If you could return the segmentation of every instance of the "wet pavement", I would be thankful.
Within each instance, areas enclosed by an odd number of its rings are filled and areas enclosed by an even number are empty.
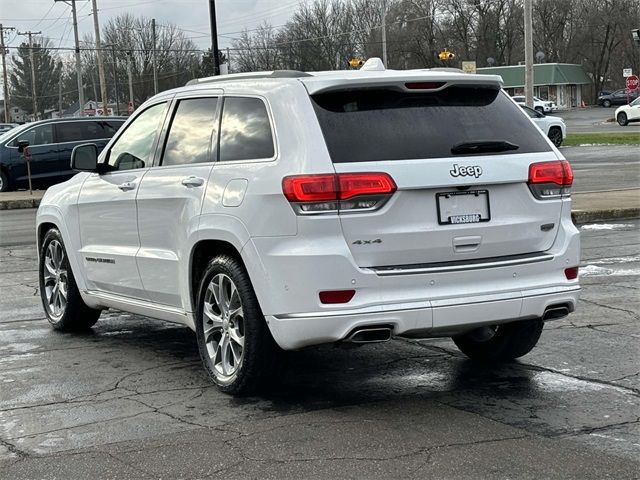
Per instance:
[[[347,349],[330,346],[285,354],[285,365],[270,389],[259,396],[239,399],[219,393],[207,379],[198,359],[194,333],[183,327],[114,311],[105,312],[92,332],[85,334],[62,334],[52,331],[43,319],[37,288],[35,249],[30,245],[0,248],[0,478],[336,478],[640,478],[640,221],[583,226],[583,292],[578,311],[567,319],[547,324],[538,347],[518,362],[500,366],[482,366],[466,360],[448,339],[416,341],[394,340],[385,344]]]

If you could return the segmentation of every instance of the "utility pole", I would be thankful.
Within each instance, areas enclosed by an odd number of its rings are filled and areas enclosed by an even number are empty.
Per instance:
[[[213,59],[212,57],[214,68],[214,75],[220,75],[220,65],[218,51],[218,41],[216,16],[215,5],[215,0],[209,0],[210,20],[211,27],[212,49],[211,47]]]
[[[132,52],[128,52],[127,62],[128,85],[129,83],[129,101],[133,106],[134,102],[133,84],[132,77],[132,64],[131,66],[132,61],[131,56],[132,58]]]
[[[62,69],[63,67],[62,62],[59,62],[59,69],[60,73],[58,93],[59,113],[59,117],[62,117],[63,108],[62,107],[62,86],[63,78]]]
[[[103,106],[103,115],[107,116],[108,104],[108,97],[104,67],[102,54],[100,33],[97,4],[97,0],[92,0],[93,15],[95,35],[96,50],[98,66],[100,89]]]
[[[111,50],[113,66],[113,80],[115,89],[116,107],[116,112],[119,117],[120,113],[119,103],[120,99],[118,83],[117,72],[117,59],[116,54],[115,45],[112,44],[107,46],[109,46]]]
[[[9,123],[9,100],[8,83],[6,65],[6,52],[4,42],[4,31],[10,31],[15,30],[15,27],[4,27],[0,23],[0,49],[2,58],[3,78],[4,107],[4,112],[5,122]]]
[[[387,60],[387,50],[386,27],[386,0],[381,0],[382,12],[382,23],[381,27],[382,31],[382,49],[383,63],[386,69],[388,67]]]
[[[228,46],[226,49],[227,68],[227,73],[230,74],[231,72],[231,68],[230,53],[230,49]]]
[[[156,21],[154,17],[152,20],[152,39],[153,43],[152,56],[153,82],[154,82],[154,94],[158,93],[157,65],[156,52],[157,37],[156,36]]]
[[[36,32],[30,31],[24,32],[18,32],[19,35],[24,35],[28,36],[29,40],[29,51],[31,71],[32,102],[34,114],[34,119],[38,121],[38,114],[37,95],[36,88],[35,69],[33,48],[32,37],[34,35],[40,35],[41,31]]]
[[[533,108],[533,85],[534,81],[533,64],[532,11],[532,0],[524,0],[524,31],[525,53],[525,102],[528,107]]]
[[[54,0],[55,3],[61,1],[71,6],[72,10],[75,45],[75,51],[76,67],[78,91],[79,106],[80,116],[84,116],[84,90],[82,78],[82,68],[79,44],[79,40],[77,23],[76,0]]]

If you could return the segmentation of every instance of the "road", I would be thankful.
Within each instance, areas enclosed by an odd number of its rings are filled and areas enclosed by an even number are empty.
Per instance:
[[[640,146],[616,145],[609,146],[573,147],[561,147],[560,151],[571,163],[574,173],[574,182],[573,191],[579,192],[611,190],[631,188],[640,188]]]
[[[4,246],[20,244],[35,243],[35,229],[36,209],[21,209],[19,210],[12,210],[0,211],[0,246]]]
[[[623,133],[640,132],[640,123],[632,123],[625,127],[621,127],[617,123],[613,121],[615,111],[619,106],[607,108],[596,106],[590,108],[569,110],[565,111],[555,112],[551,115],[562,117],[567,125],[568,133],[591,133],[604,132]]]
[[[106,312],[90,334],[67,335],[52,331],[44,320],[38,296],[35,250],[31,243],[0,249],[0,479],[45,478],[268,478],[638,478],[640,451],[640,299],[638,283],[640,271],[640,221],[583,227],[583,292],[578,311],[565,320],[547,324],[539,346],[523,360],[502,366],[477,365],[463,358],[448,339],[416,341],[399,340],[355,349],[323,347],[287,354],[279,379],[261,396],[236,399],[220,393],[209,383],[199,362],[193,332],[183,327],[115,311]]]

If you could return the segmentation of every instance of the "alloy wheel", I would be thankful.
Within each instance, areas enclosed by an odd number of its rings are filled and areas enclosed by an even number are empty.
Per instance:
[[[44,287],[47,304],[48,314],[55,320],[60,319],[64,314],[67,306],[68,288],[68,274],[65,265],[65,255],[64,248],[58,240],[52,240],[48,245],[45,253],[43,274],[44,278]]]
[[[627,115],[623,112],[622,112],[618,114],[617,121],[620,126],[626,126],[627,124]]]
[[[219,381],[224,382],[230,380],[238,371],[242,365],[245,340],[243,305],[237,288],[234,282],[227,274],[219,273],[212,278],[205,292],[202,318],[203,326],[204,340],[213,371]]]
[[[562,134],[560,130],[556,128],[553,128],[549,133],[549,137],[553,144],[557,147],[561,145],[562,141]]]

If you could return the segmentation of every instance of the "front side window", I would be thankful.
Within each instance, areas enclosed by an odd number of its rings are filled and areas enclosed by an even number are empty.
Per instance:
[[[162,162],[162,166],[200,163],[212,161],[211,152],[212,138],[217,138],[216,110],[218,98],[196,98],[181,100],[178,104],[170,127],[165,146]]]
[[[274,147],[271,126],[266,107],[263,101],[257,98],[241,97],[226,97],[224,101],[221,125],[219,156],[220,161],[263,159],[271,158],[274,154]]]
[[[64,122],[56,125],[57,139],[58,143],[85,141],[90,140],[111,138],[115,133],[119,126],[115,122],[95,121],[81,121],[77,122]]]
[[[30,146],[34,146],[52,144],[53,142],[53,128],[51,124],[44,124],[46,125],[41,125],[20,133],[12,143],[12,145],[17,147],[19,142],[24,141],[28,141]]]
[[[153,149],[166,113],[167,103],[165,102],[150,107],[136,117],[111,148],[109,153],[108,162],[112,170],[127,170],[148,167],[153,159]]]

